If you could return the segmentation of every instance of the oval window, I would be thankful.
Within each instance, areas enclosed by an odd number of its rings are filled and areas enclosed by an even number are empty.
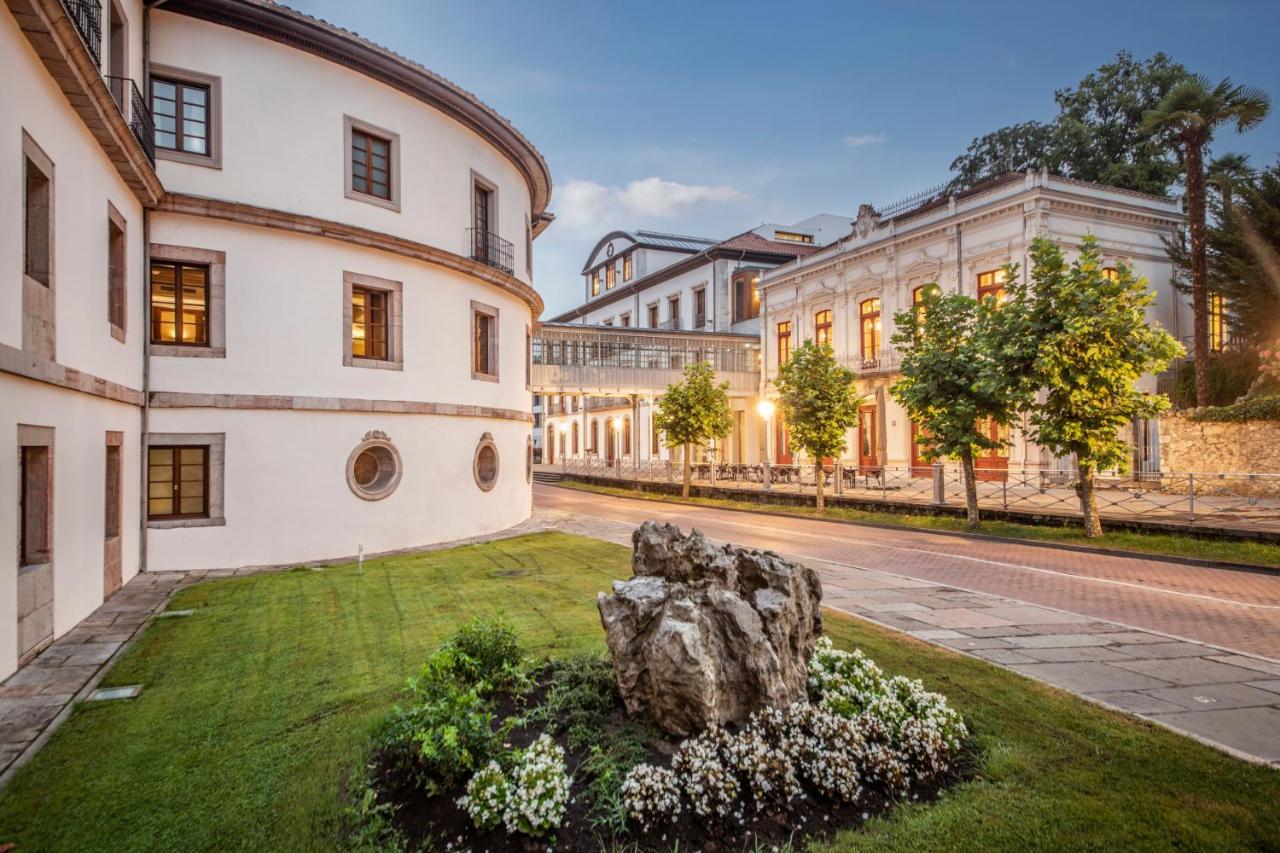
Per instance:
[[[347,481],[353,493],[364,500],[380,500],[390,495],[398,485],[402,471],[400,456],[390,441],[383,438],[367,439],[355,448],[349,458],[347,466]]]
[[[499,468],[499,458],[495,443],[490,433],[485,433],[482,437],[477,448],[473,464],[474,474],[477,485],[484,491],[490,491],[496,484]]]

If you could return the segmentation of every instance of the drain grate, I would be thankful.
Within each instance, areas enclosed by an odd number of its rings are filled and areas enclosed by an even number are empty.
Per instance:
[[[127,686],[113,687],[96,689],[87,697],[88,701],[105,701],[136,698],[140,693],[143,685],[129,685]]]

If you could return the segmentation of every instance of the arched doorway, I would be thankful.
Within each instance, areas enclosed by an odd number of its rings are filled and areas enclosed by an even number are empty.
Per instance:
[[[576,457],[579,453],[580,442],[579,429],[579,423],[575,420],[572,425],[572,441],[571,445],[572,449],[572,455]]]
[[[606,419],[605,438],[605,456],[607,465],[612,466],[616,461],[617,429],[615,426],[616,419],[610,418]]]
[[[553,425],[548,424],[545,431],[546,433],[543,444],[544,450],[544,459],[542,460],[544,464],[554,464],[555,458],[555,430]]]
[[[623,417],[622,440],[622,457],[632,456],[632,436],[631,421],[630,417]]]

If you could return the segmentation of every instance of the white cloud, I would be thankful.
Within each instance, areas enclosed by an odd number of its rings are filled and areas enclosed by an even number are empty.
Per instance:
[[[859,147],[867,145],[882,144],[888,142],[888,136],[883,133],[872,133],[868,134],[857,134],[847,135],[844,139],[844,143],[850,147]]]
[[[632,219],[670,219],[680,215],[690,208],[707,203],[729,202],[745,198],[744,194],[729,186],[691,185],[662,179],[655,176],[629,182],[624,186],[612,187],[588,180],[571,180],[558,189],[552,206],[557,218],[557,230],[598,230],[609,224],[629,224]]]

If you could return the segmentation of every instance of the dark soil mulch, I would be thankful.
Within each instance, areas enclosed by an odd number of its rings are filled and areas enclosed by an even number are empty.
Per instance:
[[[618,848],[637,851],[697,850],[729,851],[788,844],[803,848],[802,840],[824,838],[844,829],[856,829],[869,819],[890,811],[896,803],[876,791],[868,791],[860,802],[851,804],[829,799],[806,785],[804,798],[793,799],[786,810],[757,811],[746,794],[742,821],[701,817],[685,809],[678,820],[644,832],[631,823],[627,832],[617,834],[594,823],[593,805],[584,794],[586,783],[577,769],[589,750],[571,747],[566,732],[552,737],[565,751],[566,768],[573,778],[569,803],[561,828],[538,840],[507,833],[504,829],[478,830],[456,800],[465,794],[465,782],[444,794],[429,797],[375,754],[373,780],[380,801],[396,805],[395,823],[408,839],[410,850],[454,848],[477,851],[545,851],[551,847],[558,851],[595,851]],[[978,758],[971,739],[949,772],[912,792],[919,801],[932,801],[947,787],[977,774]],[[538,679],[533,690],[521,697],[497,696],[495,718],[500,721],[539,706],[546,695],[546,680]],[[648,743],[649,763],[668,766],[681,741],[648,726],[643,727],[652,736]],[[628,716],[620,700],[601,726],[606,739],[641,725]],[[514,727],[507,741],[514,747],[525,747],[546,731],[544,722]]]

